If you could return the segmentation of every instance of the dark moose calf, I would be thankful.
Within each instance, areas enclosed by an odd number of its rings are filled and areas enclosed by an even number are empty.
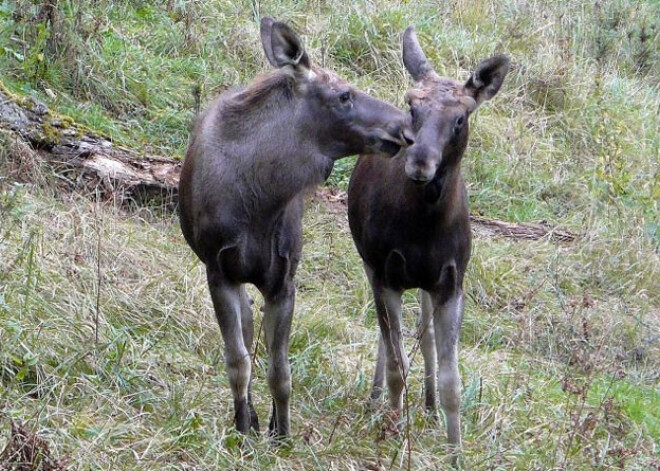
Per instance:
[[[192,133],[180,180],[180,224],[186,241],[205,265],[210,293],[224,342],[226,367],[233,396],[236,428],[245,434],[251,428],[258,430],[258,420],[251,401],[251,355],[253,340],[253,315],[244,284],[251,283],[259,289],[265,300],[263,322],[269,359],[268,384],[274,401],[269,430],[280,437],[290,433],[289,405],[291,384],[288,348],[295,294],[293,279],[301,255],[303,191],[327,178],[336,159],[365,152],[395,155],[411,136],[408,115],[357,90],[328,70],[312,65],[298,36],[284,24],[265,17],[261,22],[261,40],[267,59],[277,70],[257,78],[248,88],[223,93],[201,116]]]
[[[459,410],[460,400],[460,382],[457,359],[457,347],[463,307],[463,280],[471,249],[471,236],[466,189],[460,173],[460,163],[468,141],[468,117],[482,102],[491,98],[498,92],[508,71],[509,61],[506,56],[496,56],[480,63],[466,83],[438,76],[424,55],[413,28],[409,26],[403,37],[403,63],[416,83],[416,88],[407,93],[415,133],[414,144],[387,162],[374,155],[361,156],[352,175],[348,192],[348,213],[351,232],[372,287],[381,333],[371,398],[376,399],[381,395],[385,369],[390,405],[396,412],[402,409],[402,393],[408,369],[408,360],[402,343],[401,320],[401,296],[405,289],[420,288],[421,308],[419,335],[425,370],[425,398],[427,410],[434,411],[436,407],[436,369],[441,404],[446,417],[448,441],[456,451],[461,445]]]

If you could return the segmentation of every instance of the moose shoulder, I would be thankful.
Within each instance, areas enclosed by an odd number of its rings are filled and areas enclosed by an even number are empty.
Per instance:
[[[251,370],[250,356],[253,340],[253,316],[244,283],[256,285],[264,297],[264,327],[269,358],[268,382],[273,399],[273,410],[269,430],[282,437],[289,434],[289,401],[291,386],[288,346],[295,295],[293,279],[301,255],[303,191],[327,178],[335,159],[363,152],[395,155],[410,137],[407,117],[401,111],[358,90],[329,71],[313,65],[296,33],[284,24],[265,17],[261,22],[261,40],[266,57],[275,70],[260,77],[244,89],[223,94],[202,114],[192,133],[180,180],[180,224],[186,241],[206,266],[209,289],[224,342],[226,366],[234,402],[236,427],[242,433],[259,426],[250,398]]]
[[[409,366],[402,342],[401,323],[401,295],[405,289],[420,288],[421,295],[420,346],[424,358],[426,408],[433,412],[436,406],[436,375],[442,404],[446,417],[449,442],[456,448],[460,447],[460,383],[457,360],[457,346],[463,306],[463,280],[470,255],[471,239],[466,189],[460,171],[460,163],[467,145],[469,129],[468,117],[482,102],[491,98],[498,92],[508,71],[509,61],[505,56],[496,56],[481,63],[465,83],[438,76],[424,55],[413,29],[409,28],[403,33],[403,63],[417,85],[407,94],[413,125],[414,143],[388,162],[374,155],[361,156],[352,175],[348,192],[348,213],[352,236],[363,261],[373,292],[381,334],[372,398],[378,399],[386,375],[390,406],[397,411],[401,411],[404,382]]]

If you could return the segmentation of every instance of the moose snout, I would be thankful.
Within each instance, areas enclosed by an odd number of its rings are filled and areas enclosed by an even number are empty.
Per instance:
[[[400,142],[402,146],[411,146],[414,142],[414,133],[409,119],[406,118],[390,123],[387,130],[389,134],[395,138]]]
[[[390,156],[398,154],[399,150],[412,144],[414,140],[414,135],[409,120],[402,118],[402,119],[390,121],[387,125],[375,131],[377,144],[375,149]]]
[[[405,173],[409,179],[419,182],[427,182],[433,179],[437,170],[439,164],[441,160],[441,155],[436,151],[424,145],[413,145],[406,150]]]
[[[397,144],[402,147],[407,147],[414,143],[414,134],[409,119],[403,118],[402,119],[394,120],[388,123],[384,130],[383,139],[390,141]]]

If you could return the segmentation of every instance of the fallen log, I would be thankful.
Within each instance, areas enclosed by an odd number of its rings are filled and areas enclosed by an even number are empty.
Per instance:
[[[182,163],[175,159],[152,155],[141,154],[132,149],[115,145],[111,140],[75,123],[70,118],[57,116],[42,104],[30,99],[17,99],[0,87],[0,128],[8,129],[30,145],[38,154],[40,159],[50,165],[55,171],[76,187],[86,187],[102,197],[141,204],[157,198],[162,206],[172,208],[176,206],[178,184]],[[473,230],[480,235],[506,237],[521,240],[537,240],[544,239],[563,242],[572,242],[578,237],[575,233],[552,226],[546,222],[536,223],[513,223],[472,215]],[[314,196],[323,199],[331,205],[345,205],[346,193],[330,189],[318,189]]]
[[[107,196],[108,191],[123,199],[142,199],[157,196],[168,198],[168,204],[175,204],[175,200],[181,165],[179,160],[153,155],[141,154],[132,149],[116,145],[108,138],[97,134],[67,117],[62,117],[50,112],[46,106],[33,100],[10,97],[7,91],[0,88],[0,128],[8,129],[17,135],[37,152],[40,158],[77,185],[93,187]]]

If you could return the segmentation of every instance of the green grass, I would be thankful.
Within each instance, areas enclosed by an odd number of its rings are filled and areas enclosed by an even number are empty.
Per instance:
[[[372,1],[249,2],[60,0],[55,26],[36,21],[41,2],[0,2],[0,79],[12,92],[32,97],[123,144],[148,153],[182,156],[196,107],[192,89],[200,86],[202,106],[223,89],[244,84],[267,66],[258,42],[257,14],[284,18],[302,32],[311,56],[373,94],[401,106],[410,83],[400,63],[400,33],[409,24],[416,24],[422,44],[439,73],[464,79],[479,60],[501,51],[510,54],[514,64],[501,92],[471,119],[471,141],[463,165],[473,212],[513,221],[549,221],[582,234],[575,243],[517,242],[477,235],[466,283],[467,300],[461,340],[465,469],[654,469],[660,466],[660,339],[660,157],[659,8],[657,3],[610,0],[603,2],[462,0],[448,4]],[[411,441],[380,437],[385,409],[370,414],[366,404],[375,357],[377,329],[369,288],[348,232],[344,209],[309,200],[304,227],[305,250],[297,278],[298,296],[291,343],[294,439],[290,448],[274,449],[263,435],[243,443],[232,429],[232,403],[222,359],[221,339],[210,304],[203,269],[183,241],[175,216],[149,208],[132,213],[69,191],[40,164],[32,152],[2,132],[0,144],[0,449],[8,439],[10,419],[20,420],[50,443],[51,451],[81,469],[395,469],[445,469],[445,431],[422,413],[421,358],[415,354],[410,377]],[[255,401],[263,426],[270,410],[263,339],[255,363]],[[330,183],[345,188],[354,158],[338,162]],[[418,303],[412,293],[406,296],[406,328],[412,332]],[[253,290],[258,328],[261,301]]]
[[[291,449],[276,450],[262,436],[241,447],[233,429],[230,393],[222,365],[221,342],[205,287],[203,270],[182,240],[175,219],[147,212],[127,214],[109,204],[94,204],[83,196],[6,182],[2,185],[2,279],[0,284],[1,394],[3,430],[8,431],[8,418],[23,420],[50,442],[58,455],[66,455],[75,466],[108,469],[177,469],[227,467],[302,469],[342,469],[380,464],[387,468],[407,468],[407,447],[397,438],[380,439],[382,415],[369,413],[366,402],[373,367],[377,334],[367,283],[351,245],[344,214],[329,210],[325,204],[310,200],[305,221],[305,252],[298,278],[299,294],[291,342],[294,395],[293,411],[294,439]],[[602,285],[578,268],[591,254],[588,241],[560,247],[548,242],[519,243],[478,237],[467,284],[468,300],[462,338],[461,364],[466,469],[544,469],[556,466],[578,469],[615,467],[624,451],[626,469],[647,469],[656,463],[660,398],[657,394],[658,341],[645,342],[658,333],[657,300],[607,283]],[[421,358],[414,356],[410,382],[412,468],[443,465],[445,432],[422,413]],[[263,422],[271,409],[265,380],[266,368],[262,336],[255,368],[255,404]],[[407,296],[406,328],[414,329],[415,297]],[[95,342],[97,272],[100,260],[99,341]],[[260,325],[259,300],[255,310]],[[621,281],[630,279],[623,269]]]

